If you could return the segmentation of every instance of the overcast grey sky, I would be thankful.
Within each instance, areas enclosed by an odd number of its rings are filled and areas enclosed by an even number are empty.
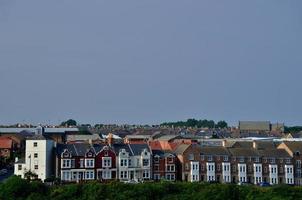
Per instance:
[[[28,1],[0,0],[0,124],[21,122],[44,123],[55,123],[72,117],[82,123],[158,123],[165,121],[184,120],[191,117],[202,119],[225,120],[233,125],[239,120],[268,120],[302,125],[302,1],[298,0],[255,0],[251,1],[239,0],[218,1],[208,0],[162,0],[82,1],[76,0]]]

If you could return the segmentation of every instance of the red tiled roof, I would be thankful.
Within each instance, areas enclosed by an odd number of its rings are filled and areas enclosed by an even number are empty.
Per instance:
[[[12,139],[8,138],[0,138],[0,149],[11,149],[12,147],[12,143],[13,143]]]

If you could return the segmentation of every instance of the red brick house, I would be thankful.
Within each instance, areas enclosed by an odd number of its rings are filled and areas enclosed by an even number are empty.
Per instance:
[[[170,181],[175,181],[176,179],[176,157],[174,154],[160,150],[152,150],[153,158],[153,180],[158,180],[162,179]]]

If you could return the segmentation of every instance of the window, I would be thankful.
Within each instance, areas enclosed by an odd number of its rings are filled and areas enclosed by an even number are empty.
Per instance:
[[[205,160],[205,156],[203,155],[201,155],[201,160],[204,161]]]
[[[111,157],[103,157],[102,160],[102,167],[111,167]]]
[[[89,180],[94,179],[94,171],[86,171],[86,180]]]
[[[22,170],[22,164],[21,166],[19,163],[18,168],[19,171]]]
[[[289,164],[291,162],[290,159],[286,159],[286,163]]]
[[[213,157],[211,156],[209,156],[207,157],[208,161],[212,161],[213,159]]]
[[[301,168],[301,160],[296,160],[296,166],[297,168]]]
[[[149,166],[149,159],[143,159],[143,166],[145,167]]]
[[[37,142],[34,142],[33,145],[33,147],[37,147],[38,146]]]
[[[280,173],[283,173],[284,171],[282,165],[279,169]]]
[[[94,159],[86,159],[85,162],[85,166],[88,168],[93,168],[94,166]]]
[[[175,180],[175,175],[173,174],[166,174],[166,180],[173,181]],[[196,178],[197,178],[197,177],[196,176]]]
[[[256,163],[260,162],[260,161],[259,157],[255,157],[255,162],[258,162]]]
[[[204,164],[201,164],[201,171],[204,171],[205,169],[205,168]]]
[[[80,168],[84,168],[84,159],[80,159]]]
[[[264,167],[264,173],[267,173],[267,167]]]
[[[38,158],[38,153],[34,153],[34,158]]]
[[[171,162],[169,163],[173,162],[173,157],[168,157],[168,162]]]
[[[70,178],[70,172],[63,171],[62,174],[62,180],[65,181],[66,181],[70,180],[71,176]]]
[[[154,157],[154,162],[157,163],[159,163],[159,157],[157,156]]]
[[[120,178],[123,179],[127,179],[128,175],[128,172],[126,171],[120,171]]]
[[[122,167],[127,167],[128,165],[128,159],[121,159],[120,162],[121,160],[120,165]]]
[[[34,169],[37,170],[38,170],[38,165],[34,165]]]
[[[270,158],[270,163],[275,163],[275,158]]]
[[[189,160],[194,160],[194,154],[189,154]]]
[[[233,165],[232,168],[233,172],[236,172],[237,169],[235,165]]]
[[[217,164],[217,171],[220,171],[221,169],[221,165],[219,164]]]
[[[244,157],[240,157],[239,162],[244,162]]]
[[[72,159],[71,162],[71,168],[75,168],[75,159]]]
[[[185,169],[188,170],[189,170],[189,163],[185,163]]]
[[[170,172],[174,172],[175,170],[175,165],[174,164],[172,165],[167,165],[167,171]]]
[[[159,165],[157,164],[155,165],[154,166],[154,171],[159,171]]]
[[[147,179],[148,177],[149,179],[149,171],[148,170],[144,170],[143,173],[143,178]]]
[[[248,172],[252,172],[252,166],[250,165],[248,165]]]
[[[70,168],[70,163],[71,165],[70,159],[62,159],[62,168]]]
[[[102,178],[105,179],[111,179],[111,171],[102,171]]]
[[[228,156],[224,156],[223,160],[226,161],[228,161]]]
[[[154,174],[154,180],[160,180],[160,174]]]

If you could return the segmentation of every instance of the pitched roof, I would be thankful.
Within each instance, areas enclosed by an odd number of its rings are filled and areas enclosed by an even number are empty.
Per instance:
[[[66,148],[72,155],[73,156],[85,156],[86,152],[91,149],[94,153],[96,153],[95,150],[92,145],[83,143],[78,143],[80,144],[57,144],[56,153],[59,155],[61,155],[64,151]]]
[[[272,149],[268,151],[266,150],[259,150],[258,152],[260,156],[267,157],[271,157],[286,158],[290,157],[290,155],[285,151],[287,150],[281,149]]]
[[[183,154],[187,149],[188,148],[189,148],[191,144],[182,144],[178,145],[178,146],[174,151],[175,154]]]
[[[164,135],[160,137],[155,140],[169,141],[175,139],[180,139],[183,137],[179,135]]]
[[[250,148],[230,148],[228,149],[232,156],[237,156],[235,157],[239,156],[237,157],[243,156],[248,157],[259,156],[258,151],[254,149]]]
[[[129,144],[130,147],[134,155],[141,155],[142,152],[145,148],[148,152],[152,152],[151,151],[148,145],[146,144]]]
[[[229,155],[230,153],[227,148],[223,147],[217,147],[213,146],[211,147],[201,147],[201,154],[204,155]]]
[[[297,152],[298,150],[301,154],[302,152],[302,141],[285,141],[283,143],[293,152]]]
[[[118,155],[121,150],[124,149],[125,149],[125,151],[129,153],[130,156],[133,156],[133,153],[129,145],[127,144],[120,143],[118,144],[113,144],[113,146],[112,146],[117,155]]]

